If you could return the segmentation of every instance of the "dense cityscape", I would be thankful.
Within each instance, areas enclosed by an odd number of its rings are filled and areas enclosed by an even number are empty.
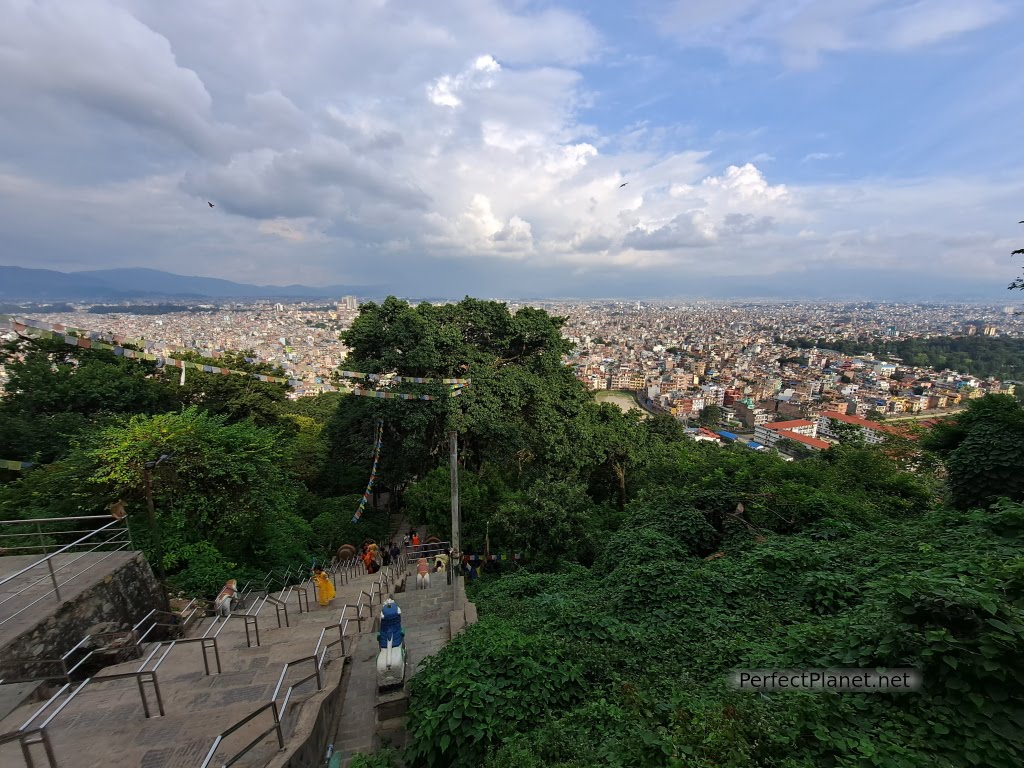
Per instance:
[[[992,393],[1014,394],[1016,383],[964,370],[938,369],[891,357],[877,359],[868,353],[844,354],[828,346],[853,343],[869,349],[872,342],[957,337],[1021,338],[1024,334],[1024,318],[1013,306],[874,303],[636,302],[618,301],[552,302],[509,303],[510,312],[530,305],[564,318],[563,335],[574,347],[565,360],[588,389],[628,410],[669,413],[685,423],[693,439],[723,442],[738,439],[760,449],[774,447],[782,436],[811,450],[827,449],[834,441],[828,425],[839,416],[875,437],[881,420],[929,417],[958,412],[966,401]],[[295,399],[349,386],[335,375],[349,352],[338,336],[358,314],[359,298],[346,295],[333,304],[257,302],[202,306],[199,311],[143,312],[143,307],[72,307],[76,311],[37,314],[41,321],[147,340],[148,347],[168,356],[190,349],[215,358],[226,351],[245,351],[261,362],[276,366],[295,382],[289,396]],[[799,339],[816,339],[810,348],[798,349]]]

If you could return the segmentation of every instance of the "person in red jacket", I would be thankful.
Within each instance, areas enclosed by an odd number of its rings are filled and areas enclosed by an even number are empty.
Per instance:
[[[418,533],[415,531],[413,531],[411,539],[413,548],[419,547],[420,543],[420,539]]]

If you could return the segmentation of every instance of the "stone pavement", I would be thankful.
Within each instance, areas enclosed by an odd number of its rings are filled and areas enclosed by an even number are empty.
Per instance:
[[[323,626],[338,624],[344,602],[356,602],[359,594],[380,577],[362,574],[343,585],[339,575],[336,600],[326,609],[318,605],[310,588],[310,611],[299,614],[294,594],[288,605],[291,626],[278,628],[272,604],[267,604],[258,615],[261,646],[246,647],[244,620],[232,618],[217,637],[222,673],[205,676],[199,642],[175,646],[156,672],[166,715],[159,717],[153,684],[142,684],[154,717],[144,718],[138,682],[132,678],[88,685],[47,727],[59,768],[124,768],[139,766],[146,768],[199,767],[217,735],[269,701],[285,662],[312,655]],[[324,689],[319,692],[313,679],[296,690],[282,722],[288,751],[306,735],[293,732],[299,722],[306,726],[326,696],[341,683],[344,660],[337,645],[330,652],[331,661],[322,669]],[[227,738],[212,764],[217,766],[273,725],[269,709]],[[272,733],[236,765],[263,766],[280,755]],[[40,705],[22,706],[0,721],[0,734],[18,729]],[[24,764],[17,743],[0,746],[0,765],[15,768]],[[313,672],[313,662],[306,661],[291,669],[278,698],[280,704],[288,685]],[[141,659],[104,669],[93,679],[140,670]],[[189,637],[203,636],[214,620],[209,618],[189,629]],[[45,765],[41,747],[35,747],[36,765]],[[338,638],[337,628],[327,631],[327,642]],[[161,649],[145,669],[151,670],[163,653]],[[371,643],[358,642],[357,652],[363,653]],[[352,621],[349,632],[355,633],[356,625]]]

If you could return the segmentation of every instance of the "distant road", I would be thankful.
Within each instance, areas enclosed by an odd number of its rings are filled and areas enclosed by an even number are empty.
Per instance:
[[[906,416],[901,416],[893,418],[888,417],[884,419],[883,424],[900,421],[913,420],[933,419],[953,415],[967,409],[964,407],[957,407],[955,408],[945,409],[938,411],[934,411],[930,413],[924,413]]]

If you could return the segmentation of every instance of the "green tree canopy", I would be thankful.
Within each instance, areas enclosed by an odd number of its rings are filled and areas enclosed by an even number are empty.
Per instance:
[[[276,431],[245,422],[228,423],[225,416],[210,415],[193,407],[179,413],[133,417],[125,426],[111,426],[102,431],[88,453],[97,465],[91,481],[106,489],[111,499],[122,498],[138,506],[144,503],[144,465],[162,455],[173,456],[154,471],[154,493],[161,530],[166,544],[166,569],[180,568],[189,544],[200,541],[208,542],[233,561],[274,565],[305,554],[309,531],[293,513],[298,487],[286,470],[290,458],[288,444],[280,440]]]
[[[968,401],[966,409],[952,418],[940,421],[925,438],[925,445],[939,453],[946,465],[953,503],[962,509],[988,505],[1002,496],[1018,501],[1024,500],[1024,423],[1024,406],[1011,395],[988,395],[982,398]]]

